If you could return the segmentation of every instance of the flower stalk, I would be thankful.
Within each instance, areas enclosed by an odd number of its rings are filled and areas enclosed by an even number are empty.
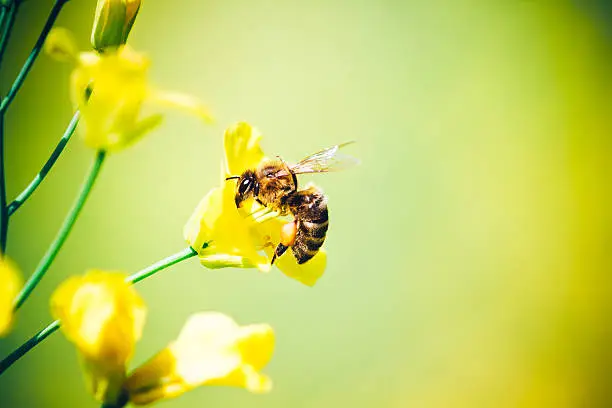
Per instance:
[[[1,64],[14,24],[18,7],[20,3],[19,1],[12,1],[7,4],[3,5],[2,18],[2,24],[0,24],[0,64]]]
[[[63,151],[68,142],[74,133],[80,118],[80,113],[78,110],[74,115],[66,130],[48,159],[39,172],[30,183],[8,206],[7,211],[9,216],[19,209],[38,187],[49,172]]]
[[[56,0],[52,8],[45,24],[31,52],[6,96],[2,101],[0,105],[0,113],[5,113],[19,90],[32,67],[43,46],[49,32],[53,26],[62,8],[69,0]],[[7,26],[9,26],[8,31],[10,34],[10,29],[14,20],[14,14],[20,1],[14,1],[12,6],[7,13],[14,13],[11,15],[9,14]],[[0,46],[0,61],[1,61],[8,35],[3,35],[2,38],[3,43]]]
[[[81,211],[97,177],[106,156],[106,152],[101,150],[97,152],[94,162],[90,171],[73,206],[64,221],[57,235],[40,262],[35,271],[26,283],[24,287],[16,299],[14,309],[16,310],[20,308],[31,293],[41,280],[60,250],[68,236]]]
[[[4,255],[6,248],[8,228],[8,214],[6,202],[6,190],[5,175],[4,168],[5,170],[4,155],[4,114],[0,113],[0,243],[1,255]]]
[[[37,333],[2,360],[0,362],[0,375],[6,371],[9,367],[49,336],[55,332],[60,328],[61,324],[60,320],[55,320]],[[192,257],[198,255],[190,246],[153,264],[127,277],[125,281],[133,284],[145,279],[160,271]]]

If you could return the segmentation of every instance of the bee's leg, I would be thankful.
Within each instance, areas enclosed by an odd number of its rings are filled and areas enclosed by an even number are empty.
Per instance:
[[[261,223],[273,218],[277,217],[280,213],[278,211],[267,209],[269,210],[262,213],[258,213],[254,218],[255,222]]]
[[[280,243],[279,243],[275,250],[274,254],[271,261],[271,265],[274,264],[275,261],[277,257],[279,257],[285,253],[285,252],[289,247]]]
[[[270,208],[266,207],[262,207],[257,209],[248,215],[247,217],[252,217],[253,219],[257,219],[257,218],[265,215],[272,211]]]

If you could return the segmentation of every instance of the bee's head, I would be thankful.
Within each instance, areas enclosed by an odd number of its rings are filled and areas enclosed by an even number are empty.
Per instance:
[[[240,176],[234,176],[226,178],[226,180],[237,179],[235,202],[237,208],[241,207],[241,203],[252,196],[257,195],[259,187],[256,177],[255,172],[251,170],[247,170]]]

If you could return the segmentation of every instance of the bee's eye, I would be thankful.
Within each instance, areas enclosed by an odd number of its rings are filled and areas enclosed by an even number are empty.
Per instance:
[[[240,184],[238,188],[238,192],[241,194],[245,194],[246,193],[250,190],[251,186],[251,182],[252,183],[250,179],[244,179]]]

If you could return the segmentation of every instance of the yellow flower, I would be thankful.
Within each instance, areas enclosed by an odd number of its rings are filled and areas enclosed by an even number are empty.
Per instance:
[[[163,399],[176,397],[198,386],[205,385],[223,385],[243,387],[252,392],[262,393],[271,390],[272,383],[270,379],[259,372],[270,360],[274,347],[274,334],[272,328],[265,324],[256,324],[240,327],[228,316],[214,312],[203,312],[191,316],[183,328],[177,340],[173,342],[149,361],[132,372],[123,386],[131,402],[139,406]]]
[[[124,45],[137,15],[141,4],[141,0],[99,0],[97,5],[91,39],[92,47],[101,52]]]
[[[247,169],[255,169],[265,158],[260,145],[261,135],[246,123],[239,123],[226,130],[224,137],[225,157],[225,167],[222,171],[221,186],[213,189],[202,199],[184,228],[184,236],[193,249],[197,251],[202,265],[209,268],[237,267],[248,268],[256,268],[264,272],[270,271],[270,261],[275,247],[280,241],[280,230],[287,221],[280,217],[265,218],[251,216],[255,211],[261,210],[261,206],[252,200],[246,202],[241,209],[237,209],[234,199],[235,195],[235,182],[225,181],[225,177],[231,175],[239,175]],[[299,265],[290,251],[278,259],[275,264],[286,275],[312,287],[323,273],[326,265],[326,253],[322,249],[316,256],[306,263]]]
[[[22,282],[15,264],[4,256],[5,257],[0,258],[0,337],[9,331],[13,320],[14,313],[14,301],[20,290],[22,285]]]
[[[91,391],[98,401],[111,404],[116,402],[120,398],[121,386],[125,378],[126,363],[131,358],[136,341],[140,339],[146,314],[145,305],[134,289],[126,282],[124,273],[91,270],[83,276],[70,277],[53,294],[51,300],[51,309],[54,317],[61,320],[61,327],[68,340],[74,343],[81,357]]]
[[[161,124],[163,115],[156,113],[142,117],[142,111],[160,105],[175,107],[197,116],[208,122],[213,121],[207,109],[195,97],[173,92],[163,92],[151,86],[148,81],[149,60],[144,54],[137,52],[126,45],[99,54],[94,52],[83,52],[75,55],[76,47],[72,38],[64,29],[53,29],[49,35],[44,49],[52,56],[60,60],[71,60],[76,66],[71,75],[71,96],[74,106],[81,111],[79,130],[88,146],[93,148],[112,151],[120,149],[132,143]]]

